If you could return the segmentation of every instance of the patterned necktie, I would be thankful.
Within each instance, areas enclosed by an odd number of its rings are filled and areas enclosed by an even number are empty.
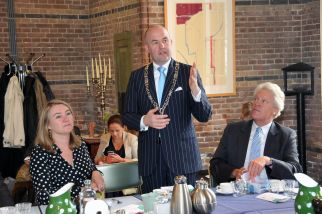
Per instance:
[[[157,69],[160,73],[160,75],[158,85],[157,95],[159,106],[161,103],[162,95],[164,87],[165,81],[165,73],[164,73],[166,69],[166,68],[161,66]]]
[[[262,129],[259,127],[257,127],[252,142],[250,154],[249,159],[249,161],[251,161],[259,157],[260,156],[261,148],[261,137]]]

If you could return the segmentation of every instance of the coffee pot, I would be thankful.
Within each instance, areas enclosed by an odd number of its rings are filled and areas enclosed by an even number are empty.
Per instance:
[[[57,191],[49,196],[49,203],[46,209],[46,214],[55,214],[59,213],[63,214],[65,213],[72,214],[76,214],[76,207],[71,200],[71,189],[74,184],[75,183],[68,183],[62,187]]]
[[[212,190],[208,188],[208,183],[202,177],[201,179],[196,181],[195,184],[195,188],[192,192],[191,194],[192,204],[194,209],[196,213],[201,214],[206,214],[211,213],[213,209],[214,210],[217,203],[215,194]]]
[[[191,199],[188,188],[187,184],[187,180],[185,176],[181,175],[175,177],[175,184],[173,190],[171,202],[170,206],[171,214],[192,214],[192,206]]]

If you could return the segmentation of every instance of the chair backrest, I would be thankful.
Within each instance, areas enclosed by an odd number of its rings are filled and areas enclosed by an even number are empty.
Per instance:
[[[113,192],[118,191],[129,188],[135,187],[139,187],[142,183],[138,168],[138,162],[136,161],[132,161],[130,162],[118,163],[110,164],[98,165],[96,166],[98,170],[99,170],[104,174],[105,192]]]

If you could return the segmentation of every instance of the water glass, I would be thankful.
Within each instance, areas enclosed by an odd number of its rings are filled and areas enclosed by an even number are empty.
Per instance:
[[[9,207],[1,207],[0,210],[0,214],[12,214],[16,213],[16,208],[12,206],[7,206]]]
[[[284,179],[286,180],[282,180],[283,183],[283,187],[285,195],[290,196],[288,197],[293,198],[297,195],[296,191],[296,188],[298,185],[296,180],[288,179]]]
[[[15,205],[16,209],[17,210],[19,214],[29,214],[31,212],[31,208],[32,204],[28,202],[23,202],[25,203],[18,203]]]
[[[231,183],[233,190],[234,193],[233,194],[234,197],[239,197],[245,195],[247,192],[247,185],[246,181],[243,180],[243,179],[240,179],[236,180],[231,182]]]
[[[274,193],[278,193],[283,191],[283,186],[281,181],[277,179],[270,179],[269,182],[270,188],[270,192]]]
[[[154,189],[153,192],[155,195],[155,201],[157,201],[159,203],[164,204],[162,203],[167,203],[171,200],[171,196],[168,190],[164,189]]]
[[[155,197],[155,193],[153,192],[149,192],[151,193],[148,193],[141,195],[144,207],[144,212],[153,212],[154,208]]]

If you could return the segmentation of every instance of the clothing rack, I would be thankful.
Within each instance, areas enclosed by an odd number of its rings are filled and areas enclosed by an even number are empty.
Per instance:
[[[8,67],[8,71],[7,75],[13,74],[17,76],[20,84],[20,88],[21,86],[22,90],[25,84],[25,78],[29,73],[33,72],[33,65],[39,60],[45,56],[45,54],[42,54],[34,60],[32,59],[35,57],[35,53],[30,53],[28,58],[25,64],[22,64],[16,61],[14,57],[9,54],[6,54],[6,57],[12,62],[9,62],[6,60],[0,57],[1,60],[6,63]]]
[[[42,53],[39,57],[35,57],[35,54],[31,54],[25,63],[19,63],[14,60],[14,58],[7,54],[5,59],[0,57],[0,59],[6,63],[4,71],[0,74],[0,171],[4,177],[15,177],[18,170],[23,163],[23,159],[30,154],[32,148],[33,148],[38,122],[39,115],[47,102],[55,98],[53,93],[46,79],[40,71],[33,71],[33,64],[46,55]],[[14,90],[15,95],[23,93],[22,114],[21,119],[14,119],[16,127],[8,129],[5,136],[4,135],[6,128],[11,126],[6,126],[4,117],[5,113],[5,109],[13,109],[11,106],[17,107],[19,113],[21,103],[17,103],[7,102],[6,96],[9,83],[13,76],[17,77],[19,81],[15,80],[15,84],[19,84],[18,87],[10,87],[11,92]],[[24,146],[15,144],[16,140],[11,140],[12,132],[14,137],[21,136],[24,136]],[[6,122],[13,119],[6,117]],[[20,135],[22,128],[23,130],[24,134]],[[20,123],[23,123],[23,128],[20,127]],[[6,135],[7,141],[4,141]],[[21,93],[18,89],[21,88]],[[10,111],[9,115],[12,115]]]

